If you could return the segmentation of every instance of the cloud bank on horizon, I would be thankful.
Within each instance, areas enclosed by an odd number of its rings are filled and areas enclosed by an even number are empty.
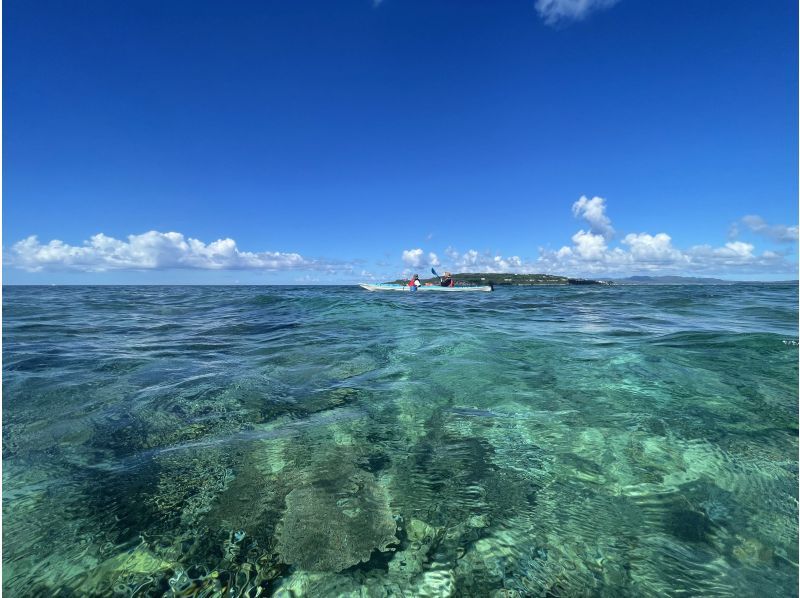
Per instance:
[[[580,229],[571,238],[572,244],[553,250],[540,247],[538,259],[526,260],[521,257],[479,252],[473,249],[461,253],[450,247],[446,251],[451,270],[465,272],[549,273],[576,276],[625,276],[635,274],[715,274],[720,275],[789,274],[796,278],[798,265],[788,259],[786,253],[767,250],[757,254],[754,244],[735,239],[739,233],[739,223],[753,232],[776,242],[791,243],[798,241],[798,226],[769,225],[760,216],[747,215],[732,227],[728,242],[718,247],[706,244],[680,249],[672,245],[672,237],[662,231],[654,235],[644,232],[626,234],[614,248],[609,243],[616,233],[606,212],[606,199],[596,196],[590,199],[583,195],[572,206],[572,214],[588,223],[588,230]],[[424,250],[416,249],[403,251],[403,262],[408,266],[419,267],[424,265]],[[412,255],[416,258],[413,263],[405,258]]]
[[[150,231],[139,235],[132,234],[124,241],[100,233],[93,236],[81,246],[73,246],[58,240],[52,240],[46,244],[41,244],[36,236],[31,236],[13,245],[10,252],[5,255],[5,265],[33,272],[45,270],[70,270],[86,272],[102,272],[112,270],[152,270],[179,269],[283,271],[288,270],[330,270],[347,265],[336,261],[306,259],[298,253],[270,252],[249,252],[239,250],[234,240],[229,238],[219,240],[206,244],[199,240],[185,237],[182,233]]]
[[[581,196],[571,207],[573,215],[587,224],[571,236],[571,243],[555,250],[540,247],[538,257],[534,259],[483,252],[472,249],[462,252],[448,246],[444,251],[447,268],[455,272],[479,272],[550,273],[574,276],[622,276],[634,274],[786,274],[797,275],[797,263],[790,260],[787,252],[766,251],[758,252],[753,244],[736,239],[743,228],[777,243],[797,243],[798,226],[771,225],[757,215],[746,215],[731,227],[728,242],[721,246],[697,245],[684,249],[675,247],[668,233],[636,232],[625,234],[616,246],[611,245],[616,232],[606,212],[607,207],[605,198]],[[150,231],[142,234],[133,234],[122,240],[99,233],[77,247],[54,239],[43,245],[34,235],[16,243],[4,255],[4,265],[30,272],[55,271],[100,272],[118,270],[167,270],[172,269],[219,270],[354,272],[355,260],[349,262],[330,259],[309,259],[296,252],[241,251],[233,239],[227,238],[208,243],[173,232]],[[439,267],[443,262],[437,253],[419,248],[403,250],[400,258],[406,273],[425,267]]]

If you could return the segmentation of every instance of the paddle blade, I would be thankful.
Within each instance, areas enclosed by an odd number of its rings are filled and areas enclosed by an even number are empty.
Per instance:
[[[431,269],[432,274],[435,276],[440,277],[433,267]]]

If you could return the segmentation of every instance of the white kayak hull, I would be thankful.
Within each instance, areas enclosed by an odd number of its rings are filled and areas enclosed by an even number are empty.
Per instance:
[[[436,285],[429,286],[423,285],[418,287],[416,292],[488,292],[492,291],[492,286],[448,287],[444,287]],[[361,283],[359,286],[369,291],[383,291],[406,292],[411,292],[411,288],[407,285],[395,284],[375,284]]]

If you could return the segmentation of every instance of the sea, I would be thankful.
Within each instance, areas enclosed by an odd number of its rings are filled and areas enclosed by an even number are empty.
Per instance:
[[[7,596],[283,596],[470,596],[481,597],[798,596],[798,288],[796,283],[712,285],[498,287],[493,293],[372,293],[353,286],[5,286],[2,301],[2,587]]]

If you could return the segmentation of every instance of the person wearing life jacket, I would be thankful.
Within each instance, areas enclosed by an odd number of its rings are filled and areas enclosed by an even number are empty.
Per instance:
[[[455,282],[453,278],[451,273],[446,271],[441,279],[440,283],[442,287],[455,287]]]
[[[419,275],[418,274],[414,274],[411,280],[409,281],[408,286],[410,287],[410,291],[417,291],[418,287],[422,285],[419,279]]]

